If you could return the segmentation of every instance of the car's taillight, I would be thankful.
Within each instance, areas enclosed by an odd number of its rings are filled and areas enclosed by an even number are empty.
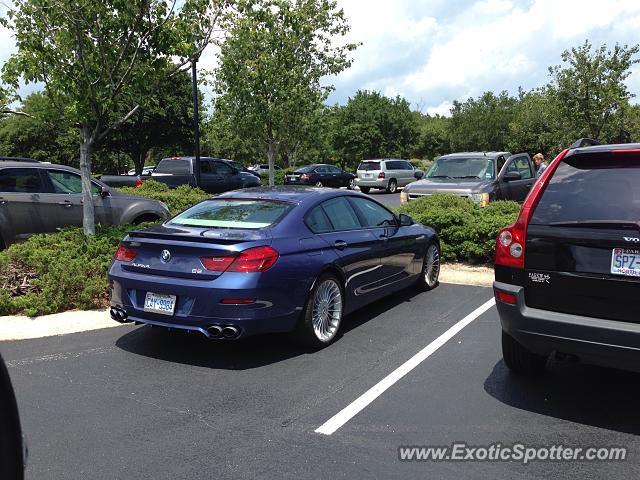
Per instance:
[[[114,257],[117,261],[130,262],[136,257],[137,253],[136,251],[132,249],[127,247],[120,242]]]
[[[384,172],[380,172],[378,176],[378,179],[383,179],[385,178],[385,174]]]
[[[499,301],[512,305],[516,305],[517,303],[517,299],[515,295],[499,291],[495,291],[495,298]]]
[[[144,182],[145,181],[140,178],[139,178],[137,179],[136,180],[134,185],[136,189],[142,186]]]
[[[523,204],[515,224],[501,230],[498,235],[496,242],[495,264],[503,266],[519,268],[524,269],[525,261],[525,254],[526,234],[529,222],[535,208],[548,184],[551,177],[557,168],[559,164],[569,151],[569,149],[565,149],[554,159],[534,185]]]
[[[310,179],[310,175],[306,173],[305,173],[301,175],[301,179],[303,180],[307,180]]]
[[[252,248],[245,250],[235,257],[205,257],[201,258],[201,262],[206,269],[211,271],[230,272],[264,272],[273,266],[279,257],[278,252],[272,248],[267,246]]]

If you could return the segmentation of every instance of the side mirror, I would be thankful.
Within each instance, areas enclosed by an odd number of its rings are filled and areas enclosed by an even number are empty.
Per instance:
[[[411,216],[404,214],[400,214],[399,218],[401,227],[402,226],[410,226],[415,224],[415,223]]]
[[[515,172],[511,171],[512,172],[508,172],[503,176],[503,180],[507,182],[521,180],[522,178],[521,174],[519,172]]]
[[[102,185],[100,194],[102,198],[106,198],[106,197],[110,196],[110,191],[108,187]]]
[[[425,175],[423,171],[419,170],[415,170],[414,173],[414,178],[416,178],[418,180],[422,179],[424,176]]]

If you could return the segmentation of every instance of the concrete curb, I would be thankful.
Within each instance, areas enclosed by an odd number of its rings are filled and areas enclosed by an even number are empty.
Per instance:
[[[92,311],[73,311],[31,318],[24,316],[0,316],[0,341],[21,340],[39,338],[123,326],[110,318],[108,310]],[[472,267],[460,264],[442,266],[440,276],[440,282],[466,285],[483,286],[491,286],[493,281],[493,270],[486,267]]]

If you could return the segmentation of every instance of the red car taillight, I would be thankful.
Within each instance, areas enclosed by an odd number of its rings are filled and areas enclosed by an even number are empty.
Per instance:
[[[123,245],[124,244],[120,243],[114,257],[117,260],[125,262],[130,262],[136,257],[137,253],[136,251]]]
[[[497,237],[496,246],[495,264],[499,265],[524,269],[525,261],[525,255],[526,233],[531,216],[558,165],[570,150],[566,148],[554,159],[534,185],[527,197],[523,205],[516,221],[512,226],[502,229]]]
[[[207,270],[225,272],[225,271],[234,272],[264,272],[273,266],[279,257],[278,252],[272,248],[267,246],[252,248],[245,250],[235,257],[205,257],[201,258],[202,264]]]
[[[138,178],[138,180],[137,178],[134,185],[136,189],[142,186],[144,182],[142,179]]]
[[[380,172],[378,176],[378,179],[385,179],[385,174],[384,172]]]
[[[310,179],[310,175],[306,173],[305,173],[303,174],[302,174],[300,178],[302,179],[300,180],[308,180]]]

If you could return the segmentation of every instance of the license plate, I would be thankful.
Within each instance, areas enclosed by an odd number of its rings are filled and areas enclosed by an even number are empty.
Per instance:
[[[175,308],[176,296],[172,295],[159,294],[148,292],[146,295],[144,307],[144,311],[149,312],[167,315],[173,315]]]
[[[640,250],[632,249],[615,248],[612,253],[611,272],[612,274],[637,277],[640,277]]]
[[[372,178],[372,174],[364,174],[364,178]]]
[[[290,176],[289,175],[288,180],[293,181],[297,181],[298,179],[298,177],[296,176]]]

